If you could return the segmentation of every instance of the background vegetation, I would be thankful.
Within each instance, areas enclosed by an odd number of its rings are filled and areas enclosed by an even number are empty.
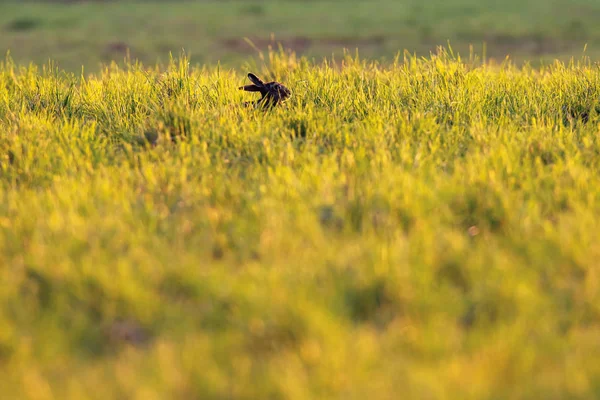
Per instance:
[[[184,49],[191,54],[192,63],[222,63],[234,67],[256,52],[243,38],[249,38],[263,52],[271,42],[271,34],[286,47],[319,60],[335,53],[340,56],[344,46],[352,50],[358,47],[364,56],[392,60],[396,53],[405,49],[427,57],[439,45],[447,45],[448,39],[456,51],[468,56],[470,43],[480,55],[486,42],[486,54],[501,61],[509,54],[517,61],[550,62],[555,58],[580,57],[587,42],[589,56],[599,55],[600,26],[597,22],[600,17],[600,2],[593,0],[506,0],[501,2],[492,0],[345,0],[293,1],[271,0],[232,0],[228,1],[48,1],[44,2],[14,1],[0,1],[0,51],[9,50],[17,62],[44,64],[51,58],[70,71],[79,72],[83,64],[88,72],[97,72],[101,62],[122,61],[129,49],[131,56],[152,65],[158,61],[168,62],[170,52],[176,55]]]
[[[600,71],[590,63],[553,66],[541,69],[488,66],[474,59],[459,61],[444,52],[427,60],[409,58],[384,66],[347,56],[336,68],[281,54],[269,54],[262,75],[275,74],[295,92],[287,106],[267,112],[240,107],[241,100],[251,96],[235,89],[245,81],[243,74],[212,67],[189,69],[186,60],[171,63],[167,70],[112,66],[93,78],[81,79],[57,70],[18,67],[9,61],[0,67],[0,281],[0,385],[6,398],[51,399],[159,398],[238,399],[390,398],[475,399],[588,399],[600,396],[600,298],[599,273],[600,173],[597,102],[600,91]]]

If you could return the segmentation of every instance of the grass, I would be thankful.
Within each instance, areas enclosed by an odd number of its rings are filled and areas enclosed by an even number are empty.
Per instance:
[[[339,1],[335,0],[305,1],[258,0],[201,1],[125,1],[105,2],[5,1],[0,3],[0,54],[10,50],[13,58],[19,63],[46,64],[50,58],[69,71],[80,73],[83,64],[89,72],[99,72],[101,63],[124,59],[129,48],[131,56],[153,66],[157,61],[168,62],[169,52],[179,54],[182,48],[190,52],[192,63],[221,63],[228,66],[238,65],[256,51],[243,40],[247,36],[264,52],[267,48],[271,34],[286,47],[318,60],[335,54],[341,56],[343,48],[360,48],[362,55],[371,58],[386,58],[389,62],[399,50],[407,49],[425,57],[438,46],[450,42],[456,51],[468,56],[471,43],[480,54],[487,43],[486,55],[502,60],[508,55],[519,62],[526,61],[550,63],[556,58],[580,57],[586,42],[588,56],[600,57],[600,28],[597,22],[600,17],[600,3],[594,0],[507,0],[502,2],[474,0],[377,0],[368,2],[356,0]]]
[[[179,398],[220,399],[408,398],[413,399],[587,399],[600,397],[600,243],[600,160],[599,123],[600,69],[588,61],[537,68],[482,63],[474,57],[462,60],[443,50],[428,59],[401,57],[386,66],[347,55],[336,63],[316,63],[283,52],[267,54],[264,66],[253,70],[284,82],[295,93],[286,106],[267,112],[243,108],[240,102],[253,96],[238,90],[248,69],[190,68],[185,58],[157,68],[111,65],[95,76],[78,77],[49,66],[41,70],[6,61],[0,68],[0,386],[6,398],[33,399]]]

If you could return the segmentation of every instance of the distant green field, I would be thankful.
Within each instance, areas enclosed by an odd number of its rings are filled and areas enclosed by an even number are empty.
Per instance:
[[[588,55],[595,57],[599,55],[600,25],[600,2],[589,0],[540,0],[518,1],[466,0],[282,1],[235,0],[231,1],[103,2],[0,2],[0,51],[10,51],[16,61],[42,64],[51,58],[69,70],[79,72],[83,64],[90,71],[97,71],[100,63],[123,59],[129,48],[131,56],[147,63],[167,62],[169,53],[179,54],[183,48],[192,55],[192,62],[209,63],[220,61],[227,65],[235,65],[255,52],[243,39],[251,38],[260,50],[266,50],[272,33],[286,48],[317,58],[341,53],[343,48],[358,48],[365,57],[392,59],[397,52],[405,49],[426,56],[439,45],[447,45],[448,40],[456,50],[466,55],[471,43],[480,54],[486,42],[488,56],[503,60],[508,53],[518,61],[550,61],[554,58],[581,57],[585,43],[589,44]]]
[[[600,150],[599,127],[600,69],[588,63],[539,68],[483,65],[475,59],[459,62],[445,53],[427,60],[410,58],[383,66],[346,57],[336,67],[271,53],[261,75],[278,77],[294,91],[287,105],[268,112],[241,107],[241,101],[256,98],[236,88],[246,82],[244,71],[217,68],[189,69],[184,59],[163,70],[115,67],[83,80],[53,69],[42,72],[6,63],[0,67],[0,395],[7,399],[556,399],[600,399]]]

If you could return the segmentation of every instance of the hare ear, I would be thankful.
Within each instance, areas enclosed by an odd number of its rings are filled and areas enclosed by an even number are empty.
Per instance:
[[[262,86],[264,85],[263,81],[260,80],[257,76],[252,73],[248,73],[248,77],[254,84],[258,86]]]
[[[246,85],[238,88],[241,90],[242,90],[250,92],[260,92],[261,90],[261,88],[255,85]]]

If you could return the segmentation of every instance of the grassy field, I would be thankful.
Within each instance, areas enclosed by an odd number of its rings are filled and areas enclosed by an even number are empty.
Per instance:
[[[587,55],[600,57],[600,2],[593,0],[506,0],[501,2],[492,0],[347,0],[301,1],[261,0],[201,1],[141,1],[61,2],[57,0],[44,2],[18,1],[0,1],[0,53],[10,50],[16,62],[44,64],[50,58],[67,70],[79,72],[84,64],[89,72],[98,72],[100,63],[123,59],[129,50],[132,57],[153,65],[158,60],[168,63],[169,51],[179,55],[182,48],[191,53],[193,63],[222,63],[233,67],[256,51],[243,40],[249,37],[263,52],[271,42],[271,34],[286,47],[318,59],[341,53],[343,48],[359,48],[363,56],[391,61],[397,52],[405,49],[426,56],[439,45],[447,45],[448,40],[456,50],[466,55],[471,43],[481,55],[485,41],[489,56],[502,60],[508,54],[518,61],[547,62],[557,58],[581,57],[585,43],[589,44]]]
[[[114,66],[85,79],[50,68],[40,71],[6,62],[0,67],[0,385],[5,399],[399,399],[590,399],[600,397],[600,213],[599,68],[588,62],[537,68],[484,65],[476,59],[459,60],[444,52],[428,59],[407,58],[384,66],[347,56],[336,65],[269,53],[259,74],[278,78],[293,90],[293,98],[283,107],[267,112],[239,106],[253,95],[236,89],[245,82],[245,70],[189,69],[186,60],[174,61],[165,70]]]

